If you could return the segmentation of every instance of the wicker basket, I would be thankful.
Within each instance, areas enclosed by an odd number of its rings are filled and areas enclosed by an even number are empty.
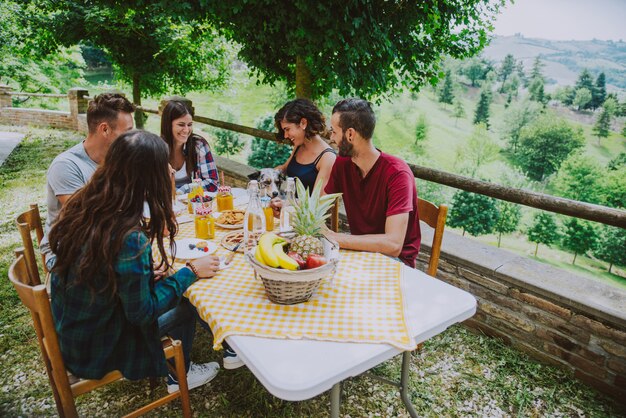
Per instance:
[[[276,304],[289,305],[305,302],[310,299],[320,285],[323,279],[327,278],[332,279],[336,271],[338,260],[338,244],[330,241],[324,237],[322,240],[324,243],[324,256],[329,260],[327,264],[313,269],[293,271],[289,270],[269,267],[258,262],[254,257],[254,249],[251,249],[245,256],[247,260],[254,269],[256,278],[260,278],[264,286],[268,299]]]

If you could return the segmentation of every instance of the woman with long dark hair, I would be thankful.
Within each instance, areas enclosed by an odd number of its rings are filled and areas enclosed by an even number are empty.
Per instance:
[[[279,139],[289,139],[294,148],[290,156],[285,163],[275,168],[284,172],[289,177],[298,177],[306,188],[311,192],[318,178],[324,179],[324,186],[329,177],[333,165],[336,158],[334,150],[322,138],[326,132],[325,118],[321,112],[314,103],[307,99],[300,98],[288,102],[276,113],[274,119]]]
[[[208,142],[201,136],[193,133],[193,110],[186,101],[170,100],[163,110],[161,121],[161,136],[168,145],[170,152],[170,163],[176,172],[175,177],[176,190],[180,195],[191,191],[189,185],[193,178],[200,178],[205,191],[213,192],[217,190],[219,184],[217,168],[212,155]]]
[[[215,276],[220,260],[212,255],[197,259],[171,276],[156,280],[153,267],[152,246],[155,242],[162,260],[159,269],[170,270],[164,242],[167,234],[172,238],[176,235],[177,225],[172,208],[168,146],[156,135],[144,131],[134,130],[122,134],[111,146],[102,165],[97,169],[90,181],[67,201],[49,235],[51,247],[57,257],[51,280],[51,295],[53,315],[65,364],[72,373],[81,378],[98,379],[113,370],[119,370],[128,379],[163,376],[168,372],[159,337],[166,334],[182,341],[190,389],[205,384],[217,374],[218,363],[191,364],[189,359],[195,328],[195,311],[183,294],[188,287],[200,277],[205,278]],[[168,392],[178,391],[178,383],[169,375]],[[143,218],[144,201],[149,205],[150,219]]]

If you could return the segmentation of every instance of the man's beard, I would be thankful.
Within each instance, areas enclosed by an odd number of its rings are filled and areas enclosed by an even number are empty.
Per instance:
[[[339,156],[346,157],[352,157],[353,155],[353,144],[348,141],[345,135],[345,133],[342,133],[342,139],[339,145],[338,146]]]

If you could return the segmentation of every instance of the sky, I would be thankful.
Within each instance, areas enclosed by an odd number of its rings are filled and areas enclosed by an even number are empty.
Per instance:
[[[626,41],[626,0],[515,0],[515,4],[507,4],[506,8],[501,12],[494,25],[496,35],[507,36],[519,33],[528,38],[540,38],[554,40],[622,40]]]

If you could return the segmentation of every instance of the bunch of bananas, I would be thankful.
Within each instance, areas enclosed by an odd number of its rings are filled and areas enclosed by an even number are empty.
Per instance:
[[[283,248],[287,243],[284,239],[273,233],[269,232],[263,234],[260,238],[254,254],[255,258],[259,263],[275,268],[281,268],[289,270],[298,270],[299,264],[285,253]]]

